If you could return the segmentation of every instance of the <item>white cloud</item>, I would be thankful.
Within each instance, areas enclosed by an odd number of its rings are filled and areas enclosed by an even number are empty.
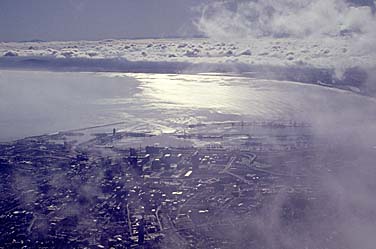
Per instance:
[[[232,0],[207,4],[202,7],[202,14],[200,19],[196,23],[198,29],[206,34],[210,37],[221,38],[229,37],[234,38],[258,37],[263,36],[291,36],[296,37],[319,36],[336,36],[349,31],[359,34],[365,34],[373,32],[376,23],[376,19],[370,7],[366,6],[354,6],[343,0],[302,0],[298,1],[288,0],[238,1]]]
[[[339,43],[337,37],[346,37],[349,49],[348,55],[335,61],[335,66],[336,74],[340,79],[347,68],[357,66],[356,62],[348,58],[374,57],[376,53],[376,17],[371,4],[367,5],[362,5],[356,4],[355,0],[310,0],[224,0],[226,1],[214,2],[203,5],[200,10],[201,14],[200,18],[195,22],[198,29],[209,37],[218,40],[236,40],[245,42],[250,41],[255,38],[266,37],[291,37],[299,40],[309,39],[334,45]]]

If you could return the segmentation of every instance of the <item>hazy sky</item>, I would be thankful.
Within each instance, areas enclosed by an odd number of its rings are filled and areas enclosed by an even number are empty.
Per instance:
[[[208,2],[215,3],[219,2],[212,0],[0,0],[0,41],[20,41],[36,39],[45,40],[96,40],[110,38],[126,38],[159,37],[194,35],[198,34],[197,28],[191,23],[199,12],[197,7]],[[201,31],[210,36],[214,29],[217,33],[218,25],[226,20],[221,16],[218,20],[214,18],[211,20],[213,24],[208,32],[207,27],[201,25]],[[374,0],[339,0],[364,5],[372,5],[374,10]],[[228,0],[225,2],[240,4],[244,3],[257,2],[257,0]],[[267,3],[273,3],[272,6],[286,2],[279,0],[268,0]],[[246,16],[250,15],[247,9],[240,8],[237,12],[244,12]],[[232,19],[225,25],[233,25]],[[264,4],[263,0],[257,4]],[[291,10],[290,14],[296,13]],[[299,22],[294,21],[294,25]]]
[[[0,0],[0,41],[15,41],[36,39],[47,40],[73,40],[82,39],[95,40],[109,38],[120,38],[166,36],[175,36],[179,35],[192,34],[192,27],[191,22],[195,12],[191,9],[205,1],[201,0]]]

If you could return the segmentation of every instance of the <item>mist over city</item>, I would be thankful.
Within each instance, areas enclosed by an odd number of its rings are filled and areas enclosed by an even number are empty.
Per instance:
[[[337,249],[374,249],[376,244],[376,72],[376,2],[372,0],[241,0],[133,1],[129,0],[87,1],[1,0],[0,8],[0,248],[142,248]]]

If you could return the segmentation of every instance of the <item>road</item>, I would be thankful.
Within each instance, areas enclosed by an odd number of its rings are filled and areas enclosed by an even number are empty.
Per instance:
[[[236,156],[232,156],[229,161],[225,168],[219,173],[225,173],[235,177],[236,178],[237,178],[249,185],[253,184],[249,181],[242,176],[236,174],[229,171],[229,170],[232,166],[235,160],[236,160]],[[247,156],[250,161],[250,163],[248,164],[252,165],[252,164],[255,160],[256,159],[256,155],[254,154],[249,154],[251,155],[247,155]]]

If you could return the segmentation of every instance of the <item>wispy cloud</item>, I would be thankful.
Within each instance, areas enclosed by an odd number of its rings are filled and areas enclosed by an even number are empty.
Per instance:
[[[347,55],[354,57],[368,56],[375,53],[376,49],[376,25],[375,4],[374,0],[366,1],[350,0],[302,0],[298,1],[292,0],[225,0],[207,3],[200,6],[199,10],[201,14],[195,23],[199,31],[216,40],[232,40],[247,41],[248,39],[266,37],[277,38],[288,37],[296,39],[306,39],[325,40],[327,44],[336,44],[336,38],[341,37],[348,43],[349,51]],[[354,61],[349,61],[348,57],[340,59],[336,62],[335,68],[337,77],[341,79],[348,68],[354,67]]]
[[[201,9],[202,14],[200,18],[196,23],[198,29],[211,37],[226,37],[239,38],[269,36],[278,37],[289,36],[296,37],[321,36],[334,36],[346,34],[350,32],[354,35],[362,35],[371,33],[376,34],[374,29],[376,22],[376,18],[370,6],[356,6],[344,0],[303,0],[299,1],[287,0],[240,1],[232,0],[216,2],[203,5]]]

